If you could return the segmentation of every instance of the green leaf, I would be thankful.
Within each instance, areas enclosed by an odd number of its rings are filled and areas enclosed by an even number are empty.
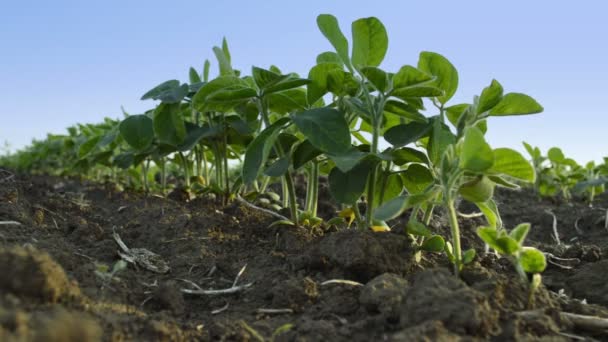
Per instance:
[[[183,142],[178,146],[178,150],[182,152],[186,152],[192,150],[197,143],[202,139],[208,137],[212,137],[218,135],[220,131],[219,127],[215,126],[211,127],[208,123],[202,126],[198,126],[191,123],[186,123],[186,136]]]
[[[377,206],[387,201],[385,200],[391,199],[401,194],[403,189],[403,182],[400,174],[392,172],[385,173],[383,172],[378,175],[376,183],[374,195],[375,203]],[[384,189],[384,193],[380,193],[382,189]]]
[[[464,252],[462,258],[462,263],[466,265],[467,264],[471,263],[474,260],[476,253],[475,249],[471,248]]]
[[[475,205],[479,208],[486,218],[490,227],[494,229],[502,229],[502,223],[498,209],[498,208],[494,200],[490,200],[486,202],[476,202]]]
[[[386,73],[379,68],[375,67],[365,67],[361,68],[361,72],[374,86],[378,91],[383,92],[387,90],[388,84],[388,77]]]
[[[307,86],[307,98],[310,106],[316,102],[329,91],[328,86],[328,78],[330,71],[335,70],[342,71],[342,67],[340,64],[328,62],[330,63],[322,63],[318,64],[311,68],[309,72],[308,77],[311,81]]]
[[[406,99],[412,97],[436,97],[441,96],[444,92],[439,88],[431,86],[410,86],[412,87],[407,87],[395,89],[391,93],[391,95],[402,99]]]
[[[186,129],[184,121],[180,112],[180,104],[173,104],[161,103],[154,112],[154,131],[160,142],[173,146],[178,146],[183,142],[186,135]]]
[[[456,140],[456,137],[444,123],[443,125],[439,119],[435,118],[433,121],[433,129],[430,136],[429,141],[427,148],[429,158],[434,165],[439,165],[444,152],[445,152],[449,145],[455,144]]]
[[[251,184],[257,177],[261,169],[265,163],[276,140],[282,128],[289,120],[288,118],[282,118],[262,131],[249,145],[245,154],[242,171],[242,176],[244,184]]]
[[[493,79],[489,87],[484,88],[479,99],[477,107],[477,114],[483,113],[491,109],[497,105],[501,101],[503,93],[503,88],[499,82]]]
[[[342,113],[334,109],[325,107],[310,110],[292,115],[292,120],[300,131],[307,137],[311,144],[323,151],[336,154],[340,154],[348,151],[351,147],[351,139],[349,127]]]
[[[429,52],[421,52],[419,57],[418,68],[419,69],[429,74],[437,77],[437,79],[432,82],[437,88],[442,89],[444,93],[436,97],[438,101],[443,104],[447,103],[453,96],[457,90],[459,78],[458,77],[458,73],[455,67],[443,56],[437,53]]]
[[[498,148],[493,150],[494,158],[494,163],[488,172],[498,174],[505,175],[523,181],[533,183],[536,177],[534,167],[518,152],[508,148]]]
[[[531,247],[524,247],[520,255],[519,260],[520,264],[526,273],[539,273],[543,272],[546,268],[547,264],[545,256],[542,252],[535,248]]]
[[[394,75],[392,79],[393,83],[393,89],[403,88],[428,82],[434,80],[433,76],[422,71],[412,66],[407,65],[402,67],[401,67],[399,71]]]
[[[445,109],[448,120],[456,127],[458,127],[459,122],[462,115],[465,115],[465,112],[469,109],[470,105],[466,103],[462,103],[464,104],[459,104],[448,107]]]
[[[208,82],[209,78],[210,63],[209,60],[205,60],[204,64],[203,73],[203,80],[201,81]]]
[[[514,255],[520,248],[520,246],[516,240],[508,236],[501,236],[496,239],[496,246],[491,246],[493,247],[500,253],[507,255]]]
[[[363,152],[355,148],[351,148],[350,150],[344,153],[339,154],[335,155],[329,153],[328,156],[336,165],[342,172],[347,172],[358,164],[365,158],[369,156],[369,153]]]
[[[350,64],[350,60],[348,54],[348,42],[346,38],[341,31],[337,20],[334,16],[327,14],[322,14],[317,17],[317,24],[321,32],[325,36],[335,49],[342,62],[348,66]]]
[[[482,132],[478,129],[474,127],[469,127],[465,132],[464,139],[460,155],[460,161],[459,166],[463,169],[475,172],[482,172],[492,167],[494,160],[494,154],[491,148],[487,143]]]
[[[384,136],[385,140],[391,144],[396,147],[404,146],[417,141],[424,137],[429,135],[433,127],[432,122],[424,123],[414,122],[410,122],[410,123],[398,125],[391,128],[385,132]]]
[[[279,177],[283,175],[287,172],[289,168],[290,160],[289,156],[284,156],[276,161],[267,168],[264,172],[265,175],[272,177]]]
[[[353,65],[357,67],[370,66],[378,66],[384,58],[388,47],[388,38],[386,30],[380,20],[374,17],[360,18],[352,23],[352,39],[353,43],[352,58]]]
[[[177,103],[181,102],[184,97],[188,94],[189,88],[187,84],[180,85],[180,82],[176,80],[171,80],[164,82],[149,91],[141,97],[141,100],[153,99],[154,100],[159,100],[166,103]]]
[[[294,111],[301,111],[307,109],[306,91],[300,88],[296,88],[274,93],[267,94],[266,98],[268,101],[270,110],[278,114],[285,114],[290,113]]]
[[[281,75],[265,69],[253,66],[252,69],[252,76],[257,86],[261,89],[263,89],[285,78],[290,77],[287,75]]]
[[[393,198],[376,208],[373,219],[378,220],[387,221],[394,218],[399,216],[403,211],[407,209],[407,203],[408,196],[404,195]]]
[[[420,164],[410,164],[407,169],[401,172],[402,179],[405,187],[410,194],[415,194],[422,193],[430,185],[434,183],[434,178],[430,170],[426,167]]]
[[[437,235],[435,235],[424,241],[421,247],[421,249],[428,252],[432,252],[439,253],[444,251],[445,247],[445,241],[442,236]]]
[[[293,168],[296,170],[300,168],[313,159],[322,154],[322,152],[311,144],[308,140],[305,140],[299,144],[294,151],[292,156],[293,160]]]
[[[387,112],[412,121],[423,123],[429,122],[429,120],[422,114],[418,111],[417,107],[413,106],[409,103],[405,103],[397,100],[390,100],[386,102],[384,109],[386,113]],[[407,99],[411,101],[413,99]]]
[[[338,54],[334,52],[327,51],[322,53],[317,56],[316,61],[317,64],[326,63],[336,63],[340,65],[344,65],[342,60]]]
[[[509,93],[504,95],[499,103],[490,110],[489,115],[494,116],[524,115],[539,113],[543,111],[543,107],[533,98],[527,95],[519,93]]]
[[[466,183],[462,184],[458,190],[459,195],[461,195],[463,199],[475,203],[484,203],[488,201],[493,197],[495,186],[496,184],[490,180],[487,176],[483,175],[479,175],[474,178]]]
[[[116,155],[113,159],[113,164],[122,169],[127,169],[133,165],[134,163],[134,154],[130,152],[125,152],[127,153],[123,153]]]
[[[406,227],[406,231],[407,233],[412,235],[425,237],[429,237],[433,234],[432,233],[424,224],[414,219],[411,219],[407,222]]]
[[[136,150],[145,150],[151,145],[154,138],[153,120],[145,115],[134,115],[128,117],[120,123],[119,127],[120,133],[123,138],[130,146]]]
[[[78,152],[78,158],[82,158],[86,156],[95,148],[102,137],[103,136],[99,135],[90,138],[81,145],[80,146]]]
[[[255,97],[257,93],[246,81],[234,76],[221,76],[204,84],[192,98],[193,107],[200,112],[213,111],[219,111],[223,112],[227,111],[243,101]]]
[[[398,166],[402,166],[409,163],[419,163],[428,164],[429,162],[428,157],[423,152],[413,148],[407,147],[401,147],[403,148],[394,149],[389,152],[391,156],[394,164]]]
[[[528,234],[529,231],[531,226],[529,223],[522,223],[517,226],[512,230],[509,232],[509,236],[519,243],[522,246],[523,242]]]
[[[494,227],[481,227],[477,229],[477,234],[486,244],[495,249],[496,249],[498,236],[498,232],[496,228]]]
[[[283,79],[267,87],[264,92],[267,94],[271,94],[275,93],[284,92],[288,90],[295,89],[307,84],[311,83],[311,80],[294,77],[288,77],[290,78]]]
[[[231,62],[231,55],[229,51],[227,40],[225,37],[223,37],[222,42],[222,50],[228,62]]]
[[[234,76],[235,74],[232,68],[229,55],[226,54],[226,52],[218,47],[214,47],[213,50],[214,53],[218,62],[219,68],[220,76]]]
[[[189,72],[189,81],[191,84],[198,83],[202,82],[198,73],[193,67],[190,67]]]
[[[334,167],[329,174],[328,180],[331,194],[339,203],[354,205],[362,195],[365,190],[368,176],[371,170],[370,163],[364,161],[347,172],[342,172],[339,168]]]
[[[550,161],[556,164],[560,164],[564,162],[566,158],[561,149],[556,147],[553,147],[548,150],[547,155]]]

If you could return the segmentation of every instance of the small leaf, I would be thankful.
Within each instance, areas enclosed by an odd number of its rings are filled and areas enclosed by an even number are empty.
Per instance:
[[[527,95],[519,93],[509,93],[504,95],[499,103],[490,110],[489,114],[493,116],[523,115],[540,113],[545,109],[535,100],[531,97]]]
[[[234,76],[235,74],[233,70],[231,65],[230,56],[226,54],[226,52],[222,49],[218,47],[214,47],[213,50],[214,53],[218,62],[220,74],[220,76]]]
[[[509,234],[509,236],[519,243],[521,245],[525,239],[530,229],[531,225],[528,223],[522,223],[515,227]]]
[[[197,71],[192,66],[189,70],[189,82],[192,84],[196,83],[200,83],[201,81],[200,77]]]
[[[550,161],[556,164],[558,164],[563,163],[566,159],[566,158],[561,149],[556,147],[553,147],[548,150],[547,155]]]
[[[443,252],[445,248],[445,241],[442,236],[437,235],[435,235],[424,241],[421,247],[422,250],[429,252],[437,252],[435,253]]]
[[[352,56],[352,64],[357,67],[370,66],[379,66],[383,59],[388,48],[388,38],[386,30],[380,20],[374,17],[360,18],[352,23],[352,39],[353,43]]]
[[[329,51],[321,53],[317,56],[316,61],[317,64],[326,63],[336,63],[340,65],[344,64],[343,63],[342,59],[340,57],[337,53]]]
[[[467,264],[471,263],[474,259],[476,255],[476,253],[475,249],[471,248],[464,252],[462,258],[462,263],[466,265]]]
[[[501,236],[496,239],[496,246],[491,246],[494,247],[500,253],[507,255],[514,255],[520,248],[520,246],[516,240],[508,236]]]
[[[434,165],[439,165],[444,152],[445,152],[449,145],[455,144],[456,140],[456,137],[445,124],[442,124],[440,119],[433,119],[433,127],[427,147],[428,154],[430,159]]]
[[[417,163],[428,164],[429,162],[428,158],[425,153],[419,150],[413,148],[407,147],[401,147],[403,148],[393,149],[389,152],[394,164],[398,166],[402,166],[409,163]]]
[[[477,114],[483,113],[493,108],[499,103],[502,98],[503,92],[503,88],[499,82],[493,79],[489,87],[484,88],[479,99],[477,107]]]
[[[437,77],[437,79],[431,83],[444,92],[444,93],[436,97],[440,103],[445,104],[453,97],[457,89],[459,80],[458,77],[458,73],[455,67],[443,56],[437,53],[429,52],[422,52],[421,51],[417,68],[429,74]]]
[[[429,168],[423,165],[419,164],[410,164],[407,169],[401,172],[402,179],[405,187],[409,194],[415,194],[422,193],[429,185],[433,184],[434,180],[435,180]]]
[[[406,231],[407,233],[412,235],[425,237],[429,237],[433,234],[432,233],[424,224],[414,219],[410,219],[406,225]]]
[[[469,127],[465,132],[464,139],[460,156],[460,168],[476,172],[482,172],[490,168],[494,162],[494,154],[491,148],[487,143],[482,132],[478,129],[474,127]]]
[[[492,227],[481,227],[477,229],[477,234],[486,244],[495,249],[496,249],[498,236],[498,232],[496,228]]]
[[[320,63],[311,68],[309,72],[308,77],[311,81],[307,86],[307,96],[308,104],[311,105],[318,101],[320,99],[329,91],[328,83],[328,79],[329,75],[332,70],[342,71],[343,68],[341,64],[328,62],[324,63]]]
[[[525,272],[530,273],[540,273],[544,271],[547,265],[546,259],[544,254],[536,248],[530,247],[524,247],[520,255],[519,260],[520,263]]]

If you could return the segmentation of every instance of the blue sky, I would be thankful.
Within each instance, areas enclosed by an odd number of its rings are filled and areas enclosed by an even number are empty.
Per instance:
[[[434,51],[445,55],[460,71],[460,88],[451,103],[468,101],[494,78],[500,81],[507,91],[523,92],[533,96],[545,107],[545,112],[536,116],[496,118],[490,122],[488,136],[492,145],[521,149],[521,141],[525,140],[546,150],[552,146],[561,146],[566,154],[581,162],[608,156],[608,110],[603,102],[608,92],[608,24],[605,18],[608,8],[604,1],[371,1],[166,1],[23,1],[3,2],[0,12],[0,143],[7,140],[15,149],[24,146],[34,138],[43,138],[47,132],[62,133],[67,126],[79,122],[99,122],[104,116],[121,117],[121,104],[128,112],[137,113],[150,108],[154,103],[138,101],[142,94],[160,82],[176,78],[186,81],[189,66],[201,69],[205,58],[213,60],[212,47],[221,43],[222,37],[227,36],[235,67],[249,73],[251,65],[261,66],[278,65],[284,71],[291,71],[306,75],[314,63],[316,55],[332,48],[317,29],[315,18],[319,13],[332,13],[338,18],[346,35],[350,37],[350,23],[359,17],[376,16],[386,25],[389,36],[389,49],[382,67],[391,72],[406,64],[416,65],[420,50]]]

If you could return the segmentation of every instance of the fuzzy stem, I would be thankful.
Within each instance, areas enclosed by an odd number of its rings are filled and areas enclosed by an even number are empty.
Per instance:
[[[457,219],[457,215],[456,210],[454,204],[454,200],[451,198],[446,198],[446,206],[448,210],[449,218],[451,229],[452,240],[454,260],[454,273],[458,278],[461,267],[461,246],[459,225]]]

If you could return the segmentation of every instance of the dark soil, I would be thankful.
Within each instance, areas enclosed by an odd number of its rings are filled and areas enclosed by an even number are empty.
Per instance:
[[[485,253],[474,229],[484,223],[482,218],[461,218],[464,248],[476,247],[478,258],[456,279],[444,255],[424,254],[421,263],[415,262],[410,241],[397,224],[391,233],[376,233],[351,230],[328,231],[282,226],[269,227],[273,218],[234,203],[224,208],[214,201],[199,199],[187,202],[128,192],[116,192],[115,187],[41,176],[24,176],[0,180],[0,221],[16,221],[22,224],[0,224],[0,341],[331,341],[502,341],[521,340],[566,341],[573,339],[608,340],[606,328],[585,326],[564,316],[563,312],[608,318],[608,231],[604,228],[608,195],[599,196],[593,208],[579,200],[569,204],[537,199],[531,191],[498,191],[497,199],[507,229],[521,222],[533,223],[528,243],[554,256],[543,277],[544,285],[535,294],[532,307],[528,307],[528,292],[507,261]],[[172,269],[164,275],[130,264],[127,268],[110,273],[119,258],[111,232],[116,231],[130,248],[144,248],[160,255]],[[195,289],[193,282],[204,290],[231,288],[238,277],[237,285],[253,285],[230,294],[208,295],[183,293],[182,289]],[[449,235],[447,221],[439,210],[433,218],[433,229]],[[553,236],[553,217],[548,212],[554,213],[561,243],[557,245]],[[463,202],[459,210],[468,213],[474,210]],[[329,203],[323,207],[323,216],[332,215]]]

